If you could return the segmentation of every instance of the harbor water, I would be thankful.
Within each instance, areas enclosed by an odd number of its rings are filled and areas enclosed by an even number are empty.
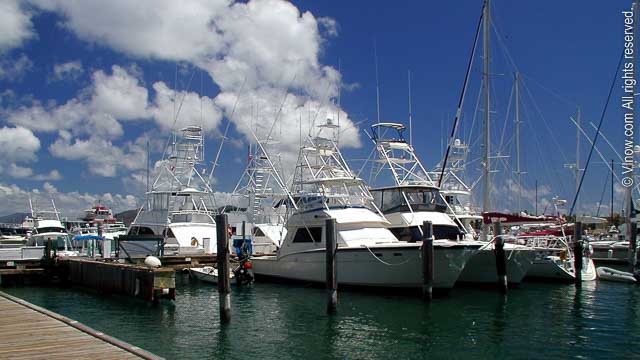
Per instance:
[[[492,289],[456,288],[447,295],[437,297],[430,303],[423,303],[418,296],[396,295],[349,291],[339,291],[338,315],[326,315],[326,291],[321,288],[262,283],[232,292],[232,322],[222,328],[218,319],[218,296],[216,287],[178,275],[178,289],[175,303],[167,301],[156,306],[120,296],[106,296],[76,288],[38,287],[7,288],[2,290],[28,301],[79,321],[98,330],[169,359],[341,359],[508,358],[587,358],[591,359],[640,358],[640,288],[634,285],[600,282],[585,283],[579,292],[572,285],[560,284],[524,283],[517,289],[510,290],[506,299]]]

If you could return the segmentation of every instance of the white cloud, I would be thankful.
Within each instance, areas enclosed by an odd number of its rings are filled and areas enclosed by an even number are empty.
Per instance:
[[[0,203],[2,203],[2,213],[24,212],[28,212],[28,198],[31,197],[35,205],[42,209],[49,209],[51,205],[50,201],[53,199],[62,216],[72,219],[80,215],[82,210],[89,208],[99,202],[107,206],[111,207],[114,212],[118,212],[136,208],[138,200],[135,196],[128,194],[117,194],[107,193],[99,194],[75,191],[71,192],[64,192],[59,190],[53,185],[49,183],[44,183],[41,188],[35,188],[30,190],[22,188],[15,184],[0,183]]]
[[[31,13],[25,9],[20,0],[4,0],[0,2],[0,52],[6,51],[10,49],[19,47],[27,40],[34,37],[33,25],[31,21]]]
[[[12,163],[8,166],[7,173],[10,177],[17,178],[28,178],[29,180],[42,181],[54,181],[61,180],[62,176],[58,170],[52,170],[48,173],[44,174],[34,174],[33,168],[20,166]]]
[[[96,71],[93,75],[93,96],[91,102],[92,108],[95,112],[109,114],[120,120],[129,120],[143,118],[147,116],[147,110],[148,92],[138,79],[132,76],[124,69],[115,65],[112,68],[112,75],[107,75],[102,70]]]
[[[143,169],[146,165],[146,154],[145,139],[140,138],[134,142],[128,142],[123,145],[116,146],[110,141],[99,137],[93,136],[84,139],[78,138],[72,138],[72,135],[66,131],[60,131],[58,139],[48,147],[51,154],[57,157],[69,160],[79,160],[83,161],[87,164],[89,172],[95,175],[110,177],[116,176],[119,170],[130,170],[128,171]]]
[[[156,82],[153,86],[155,93],[155,98],[150,111],[156,122],[165,132],[173,128],[179,129],[188,125],[199,124],[203,124],[205,130],[210,132],[216,129],[219,124],[222,117],[222,113],[215,105],[211,98],[204,96],[200,97],[197,93],[181,91],[176,93],[163,82]],[[174,112],[178,112],[178,118],[176,122]]]
[[[52,79],[57,81],[66,80],[74,80],[84,73],[84,69],[82,65],[81,61],[77,60],[59,64],[54,64],[53,73]]]
[[[342,79],[340,73],[333,67],[322,65],[319,60],[325,35],[337,36],[337,23],[331,18],[317,18],[309,12],[301,12],[291,3],[281,0],[253,0],[246,2],[236,2],[229,0],[194,0],[186,2],[142,0],[133,2],[124,0],[104,2],[87,1],[73,2],[61,0],[33,0],[34,4],[46,10],[54,11],[62,15],[64,26],[81,39],[107,46],[131,56],[174,61],[184,61],[207,71],[221,90],[214,101],[230,116],[232,106],[226,100],[241,95],[245,106],[253,104],[268,104],[269,112],[264,114],[265,118],[273,118],[285,92],[290,92],[290,100],[282,114],[282,128],[286,129],[281,139],[284,144],[298,144],[299,113],[301,108],[329,109],[331,100],[337,96]],[[153,85],[157,95],[151,112],[163,130],[173,124],[173,95],[162,82]],[[199,99],[195,93],[193,99],[185,98],[178,122],[185,124],[200,119]],[[208,116],[206,128],[210,129],[219,122],[219,115],[207,97],[203,103],[208,109],[203,113]],[[360,147],[359,135],[347,114],[343,112],[341,123],[350,129],[345,131],[355,140],[349,143]],[[246,127],[247,116],[237,113],[231,119],[240,128]],[[297,153],[297,149],[290,145],[285,151]],[[252,140],[244,130],[247,139]]]
[[[111,139],[120,137],[123,133],[122,127],[118,120],[126,120],[139,118],[147,116],[146,110],[148,93],[145,87],[141,86],[138,79],[130,75],[121,67],[114,65],[112,69],[112,75],[107,75],[101,70],[94,72],[92,85],[80,91],[76,97],[61,105],[51,102],[44,104],[36,100],[29,106],[22,106],[16,109],[5,110],[7,119],[11,123],[23,126],[36,131],[51,132],[61,130],[68,130],[77,135],[96,135]]]
[[[23,127],[2,127],[0,130],[0,164],[15,163],[13,162],[31,161],[36,160],[36,154],[40,147],[40,140],[34,135],[32,131]]]
[[[17,58],[4,57],[0,59],[0,80],[17,81],[21,80],[25,73],[29,71],[33,66],[33,62],[24,54],[22,54]]]
[[[228,0],[204,0],[184,1],[162,0],[144,0],[134,1],[126,0],[92,1],[42,0],[31,0],[34,4],[46,10],[58,12],[64,16],[63,25],[72,31],[81,39],[88,41],[107,45],[117,50],[140,57],[150,57],[171,60],[188,60],[218,51],[223,44],[213,22],[213,15],[228,6]]]

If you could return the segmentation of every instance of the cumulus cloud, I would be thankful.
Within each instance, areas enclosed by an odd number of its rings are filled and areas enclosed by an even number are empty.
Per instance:
[[[95,175],[107,177],[115,177],[119,169],[128,170],[136,170],[145,168],[146,150],[145,139],[140,138],[132,142],[126,142],[124,145],[116,146],[110,141],[99,137],[93,136],[85,139],[75,138],[67,131],[60,131],[58,139],[48,147],[51,154],[57,157],[69,160],[79,160],[83,161],[87,164],[89,172]]]
[[[20,46],[27,40],[35,36],[31,19],[31,14],[24,6],[20,0],[4,0],[0,2],[0,53]]]
[[[33,63],[25,54],[21,54],[18,58],[3,57],[0,61],[0,80],[17,81],[21,80],[25,73],[29,71],[33,67]]]
[[[30,106],[23,106],[5,111],[7,119],[10,123],[26,127],[35,131],[53,132],[60,130],[68,130],[77,135],[99,135],[106,138],[117,138],[123,134],[123,129],[117,119],[128,120],[146,116],[146,112],[148,92],[145,87],[139,84],[139,80],[126,72],[122,67],[115,65],[111,68],[112,74],[108,75],[101,70],[94,72],[92,85],[80,91],[77,96],[60,105],[52,101],[45,104],[38,100],[34,100]]]
[[[72,219],[80,215],[82,210],[89,208],[99,202],[108,206],[116,212],[137,208],[138,199],[133,195],[106,193],[100,194],[74,191],[70,192],[59,191],[53,184],[46,182],[40,188],[26,189],[14,184],[0,183],[0,201],[3,205],[1,212],[8,214],[15,212],[24,212],[28,211],[28,200],[30,196],[37,208],[44,209],[49,209],[51,206],[51,198],[55,201],[56,206],[63,217],[68,217]]]
[[[77,60],[58,64],[54,64],[53,71],[52,80],[56,81],[69,80],[75,80],[84,73],[84,69],[82,65],[81,61]]]
[[[332,112],[331,100],[337,96],[342,80],[340,73],[333,67],[321,64],[319,60],[325,36],[336,36],[338,27],[335,20],[325,17],[317,18],[309,12],[301,12],[291,3],[281,0],[252,0],[244,3],[227,0],[196,0],[178,3],[170,0],[152,0],[134,1],[118,0],[106,2],[92,1],[72,2],[61,0],[32,0],[34,4],[43,9],[56,12],[63,17],[62,25],[85,41],[108,46],[123,53],[140,58],[187,62],[206,71],[221,90],[214,101],[240,129],[246,129],[247,115],[237,112],[232,115],[229,100],[241,96],[243,105],[264,104],[265,118],[274,118],[284,93],[289,92],[290,96],[279,120],[283,129],[282,144],[298,144],[300,115],[301,108]],[[172,95],[165,84],[157,83],[153,87],[157,95],[154,108],[150,109],[156,121],[165,129],[173,123]],[[186,96],[178,121],[186,124],[201,117],[199,102]],[[360,146],[357,129],[346,113],[342,112],[341,123],[353,137],[352,146]],[[211,129],[218,123],[219,117],[209,99],[204,97],[203,103],[210,117],[205,128]],[[289,147],[285,151],[297,153],[297,148]],[[248,140],[253,141],[246,130],[242,132]]]
[[[23,127],[2,127],[0,130],[0,164],[5,163],[24,162],[36,160],[36,154],[41,145],[39,139],[34,135],[32,131]]]
[[[33,169],[29,167],[25,167],[14,164],[10,164],[7,170],[7,174],[11,177],[16,178],[28,178],[29,180],[42,181],[54,181],[61,180],[62,176],[58,170],[52,170],[48,173],[42,174],[34,174]]]

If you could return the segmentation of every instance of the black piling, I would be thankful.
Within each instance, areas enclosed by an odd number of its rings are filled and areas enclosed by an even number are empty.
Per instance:
[[[630,224],[631,224],[631,228],[630,232],[631,236],[629,240],[629,252],[630,250],[629,259],[629,265],[631,273],[636,273],[637,263],[638,263],[637,240],[636,241],[637,233],[637,224],[633,218]]]
[[[332,218],[326,220],[326,277],[327,299],[327,314],[335,314],[337,311],[338,296],[337,291],[337,264],[336,260],[337,242],[337,233],[336,220]]]
[[[219,305],[220,319],[222,323],[226,323],[230,322],[231,318],[230,287],[229,249],[228,219],[226,214],[216,215],[217,241],[217,261],[218,281]]]
[[[432,222],[424,221],[423,226],[422,251],[422,279],[423,277],[422,291],[423,301],[429,301],[432,299],[433,295],[434,267],[433,229]]]
[[[508,282],[506,268],[506,258],[504,248],[504,239],[501,232],[502,231],[500,222],[495,222],[493,225],[493,230],[495,238],[494,246],[494,250],[496,265],[498,285],[499,289],[502,294],[506,294],[508,287]]]
[[[575,222],[573,250],[574,261],[575,283],[575,287],[581,287],[582,283],[583,256],[582,230],[582,222]]]

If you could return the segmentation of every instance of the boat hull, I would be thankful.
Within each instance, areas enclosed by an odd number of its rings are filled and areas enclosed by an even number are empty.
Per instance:
[[[389,288],[422,288],[422,265],[421,248],[419,243],[404,243],[399,245],[389,246],[347,248],[339,247],[336,254],[337,268],[337,280],[339,284],[354,286]],[[321,248],[287,255],[282,257],[272,256],[256,257],[252,259],[254,273],[257,278],[267,277],[319,283],[325,283],[325,249]],[[455,245],[453,246],[434,246],[434,288],[443,289],[449,289],[453,287],[468,260],[480,246]]]
[[[568,260],[563,260],[556,256],[546,256],[535,259],[527,275],[527,278],[572,282],[575,281],[575,277],[572,264]],[[597,272],[593,260],[587,257],[583,257],[582,281],[593,281],[597,279]]]
[[[468,262],[465,267],[458,280],[460,282],[466,283],[487,284],[493,284],[497,282],[497,272],[494,249],[493,246],[478,251]],[[517,284],[521,283],[531,267],[535,258],[535,250],[523,247],[510,248],[505,245],[506,269],[508,282],[512,284]]]

